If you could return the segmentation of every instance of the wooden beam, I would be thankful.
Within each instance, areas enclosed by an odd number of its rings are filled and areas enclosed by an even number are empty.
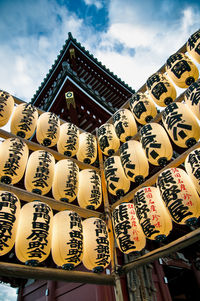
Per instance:
[[[17,195],[19,199],[24,201],[26,202],[30,202],[36,200],[38,200],[47,203],[52,209],[57,211],[70,210],[77,212],[80,216],[84,218],[92,217],[100,217],[101,213],[91,210],[82,208],[78,206],[74,205],[70,203],[66,203],[61,201],[58,201],[52,198],[36,194],[14,186],[13,185],[9,185],[2,183],[0,183],[0,190],[3,190],[11,192]]]
[[[177,167],[184,162],[188,154],[195,149],[200,147],[200,141],[197,143],[192,147],[188,149],[178,157],[172,161],[167,165],[144,182],[131,191],[126,195],[119,200],[114,203],[111,207],[112,210],[117,206],[122,203],[124,202],[128,202],[133,201],[134,196],[137,191],[141,188],[145,186],[151,186],[155,184],[160,173],[169,168],[176,167]]]
[[[176,252],[191,245],[200,240],[200,229],[197,229],[193,231],[174,241],[168,244],[150,252],[138,258],[131,262],[120,267],[121,270],[126,273],[140,266],[142,266],[149,263],[154,261],[162,257],[167,256],[172,253]]]
[[[86,164],[75,159],[70,157],[68,157],[57,152],[56,151],[39,144],[36,143],[29,140],[24,139],[20,138],[21,139],[25,142],[30,150],[34,151],[39,150],[43,150],[49,152],[53,155],[56,160],[69,159],[76,163],[79,167],[81,169],[93,169],[97,171],[98,172],[100,172],[99,169],[91,165],[87,164]],[[0,137],[4,138],[5,139],[12,138],[16,138],[18,137],[13,134],[8,132],[1,129],[0,130]]]
[[[0,275],[10,277],[30,279],[37,279],[48,280],[61,281],[79,283],[85,283],[105,285],[115,285],[115,280],[114,276],[110,275],[102,274],[95,274],[91,272],[71,271],[67,271],[59,269],[54,268],[40,267],[33,267],[19,264],[15,264],[6,262],[0,262]]]

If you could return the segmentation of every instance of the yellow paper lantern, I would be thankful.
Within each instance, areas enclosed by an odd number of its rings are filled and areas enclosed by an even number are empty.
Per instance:
[[[50,147],[56,145],[57,142],[59,138],[60,132],[60,121],[57,115],[51,112],[46,112],[42,114],[41,114],[39,118],[38,119],[36,133],[36,138],[38,142],[39,143],[45,146]]]
[[[89,209],[94,210],[98,208],[101,204],[102,200],[102,196],[101,179],[99,175],[96,170],[90,169],[85,169],[79,172],[79,183],[77,199],[80,207]]]
[[[99,128],[97,132],[98,140],[101,151],[106,155],[109,156],[113,155],[119,148],[120,146],[120,141],[116,134],[113,124],[109,123],[105,123],[100,127]]]
[[[172,218],[176,223],[182,224],[193,225],[197,220],[200,215],[200,200],[194,185],[192,181],[185,171],[179,168],[170,168],[162,172],[159,176],[157,183],[162,195],[163,200],[164,200],[167,207]]]
[[[197,63],[200,63],[200,30],[196,31],[194,34],[193,33],[190,37],[187,42],[186,49],[187,47],[187,52],[195,59]]]
[[[195,186],[195,187],[199,194],[200,194],[200,148],[198,148],[189,153],[187,157],[186,156],[185,164],[185,168],[187,173]]]
[[[47,194],[50,190],[52,185],[54,174],[55,159],[51,153],[41,150],[37,150],[39,151],[34,151],[30,156],[28,160],[28,161],[25,174],[25,179],[24,181],[26,190],[39,194],[43,194],[41,195]]]
[[[76,212],[64,210],[54,215],[53,220],[52,238],[51,249],[52,256],[53,260],[57,266],[62,266],[63,269],[67,270],[71,270],[81,262],[83,253],[83,238],[82,221],[80,217]]]
[[[160,192],[158,188],[148,186],[150,187],[144,187],[138,190],[135,195],[134,200],[136,211],[139,221],[144,233],[148,239],[154,240],[161,241],[167,237],[172,229],[172,222],[169,213],[161,196]]]
[[[89,164],[90,164],[94,163],[97,157],[97,144],[96,137],[90,133],[86,132],[84,132],[79,135],[79,146],[78,151],[76,154],[77,159],[82,162]]]
[[[160,124],[156,123],[151,123],[146,125],[145,125],[141,128],[140,132],[141,136],[140,142],[142,143],[142,146],[145,151],[146,156],[149,162],[154,165],[165,166],[167,163],[167,161],[171,160],[173,154],[173,150],[168,136],[166,132],[162,126]]]
[[[14,108],[14,100],[12,96],[8,93],[4,91],[0,90],[0,127],[5,126],[8,121],[11,115]]]
[[[149,164],[141,143],[135,140],[130,140],[129,142],[123,143],[120,149],[120,157],[123,168],[126,176],[129,180],[138,183],[136,184],[141,184],[148,175],[149,173]]]
[[[54,179],[53,177],[52,192],[53,196],[56,200],[60,200],[66,202],[70,202],[74,201],[76,197],[78,192],[79,174],[79,168],[76,163],[69,159],[65,159],[57,162],[55,166]]]
[[[77,153],[79,144],[79,130],[77,126],[71,123],[68,122],[63,124],[60,127],[60,135],[58,140],[57,145],[58,152],[67,156],[72,157]]]
[[[200,127],[195,117],[185,104],[181,103],[173,103],[169,105],[164,109],[162,118],[163,124],[169,135],[174,143],[179,146],[184,148],[193,146],[199,139],[200,137]]]
[[[8,184],[14,184],[20,181],[23,176],[26,166],[29,151],[27,146],[21,139],[17,138],[11,138],[4,140],[0,145],[0,181],[5,183]]]
[[[149,77],[146,83],[146,86],[148,91],[150,95],[157,105],[164,107],[171,103],[172,102],[176,99],[176,90],[172,83],[168,79],[166,75],[159,72],[157,72]]]
[[[115,208],[113,211],[112,216],[114,232],[116,238],[117,244],[121,252],[127,254],[131,253],[135,251],[140,251],[145,247],[146,243],[146,238],[142,229],[139,223],[134,206],[133,204],[129,203],[123,203]]]
[[[185,103],[187,104],[195,116],[200,120],[200,80],[197,80],[195,83],[191,84],[187,90],[185,91],[184,96]]]
[[[140,124],[144,124],[148,123],[157,115],[157,111],[156,107],[154,103],[146,94],[139,92],[134,94],[133,94],[131,98],[129,103],[130,109],[132,112],[135,118]]]
[[[134,117],[131,111],[127,109],[121,109],[117,111],[113,116],[114,125],[116,133],[120,141],[124,142],[130,140],[132,136],[134,136],[137,132],[137,125]]]
[[[23,138],[28,139],[33,135],[35,130],[38,118],[38,113],[36,108],[31,104],[24,103],[19,105],[18,105],[15,110],[11,120],[11,133],[12,133]]]
[[[4,191],[0,191],[0,256],[7,254],[10,251],[14,245],[15,241],[18,222],[20,210],[20,202],[17,196],[14,194],[10,192]]]
[[[52,220],[53,216],[52,209],[46,204],[42,202],[38,201],[34,201],[26,204],[22,207],[20,214],[16,237],[15,248],[15,252],[18,259],[19,260],[27,265],[37,265],[48,257],[50,253],[51,246],[52,224]]]
[[[82,261],[84,265],[88,270],[92,270],[94,272],[101,272],[109,265],[110,261],[111,254],[110,253],[110,245],[107,226],[106,225],[104,221],[98,218],[88,218],[83,221],[83,256]]]
[[[169,76],[176,85],[181,88],[186,88],[196,81],[199,77],[199,73],[198,69],[194,63],[192,62],[188,56],[182,53],[175,53],[169,57],[166,63],[166,71]]]
[[[119,156],[112,156],[106,160],[104,166],[105,176],[107,184],[107,188],[110,193],[119,197],[124,195],[129,191],[130,185],[130,181],[126,176],[123,169],[121,161]]]

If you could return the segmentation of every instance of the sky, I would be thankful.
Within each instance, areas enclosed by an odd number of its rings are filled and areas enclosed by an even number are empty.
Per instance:
[[[29,102],[51,67],[64,44],[69,32],[102,63],[130,86],[137,91],[146,81],[148,77],[159,69],[166,61],[169,56],[175,52],[186,42],[190,35],[200,28],[200,2],[192,0],[101,0],[0,0],[0,88],[25,101]],[[0,300],[16,300],[15,292],[11,291],[6,287],[1,286]]]

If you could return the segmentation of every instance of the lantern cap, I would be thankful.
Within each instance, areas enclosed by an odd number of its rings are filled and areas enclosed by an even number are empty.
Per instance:
[[[132,136],[128,136],[124,139],[127,141],[131,140]]]
[[[187,224],[185,225],[192,226],[196,224],[198,219],[196,217],[192,217],[192,218],[187,219],[185,223]]]
[[[158,159],[158,162],[159,166],[163,167],[167,165],[167,158],[166,157],[162,157]]]
[[[61,201],[68,203],[69,201],[69,199],[67,198],[60,198],[60,202]]]
[[[145,178],[141,175],[139,175],[135,177],[135,182],[136,184],[140,184],[143,183],[144,179]]]
[[[165,97],[164,104],[167,105],[168,105],[173,102],[173,99],[171,97],[167,97],[166,99]]]
[[[119,189],[116,191],[116,195],[119,197],[124,196],[124,194],[125,194],[123,189]]]
[[[32,266],[36,266],[34,267],[38,266],[39,262],[38,260],[27,260],[25,263],[25,265]]]
[[[161,235],[157,235],[155,238],[156,241],[160,242],[166,239],[166,235],[162,234]]]
[[[104,271],[104,268],[101,266],[99,266],[92,269],[94,270],[91,270],[95,273],[100,273]]]
[[[12,181],[11,177],[7,176],[2,176],[0,180],[1,183],[10,184]]]
[[[67,263],[69,264],[64,264],[62,265],[62,269],[67,270],[73,270],[74,268],[74,264]]]
[[[32,190],[32,192],[40,195],[42,194],[42,191],[40,189],[36,188]]]
[[[85,158],[83,161],[84,163],[89,164],[91,163],[91,160],[89,158]]]
[[[148,123],[154,118],[150,115],[148,115],[145,119],[146,122]]]
[[[188,148],[189,146],[189,148],[196,144],[196,139],[194,138],[189,138],[185,143]]]
[[[108,150],[108,155],[111,156],[114,154],[114,150],[113,149],[109,149],[111,150]]]
[[[187,86],[190,86],[193,82],[194,84],[195,80],[194,77],[188,77],[185,82]]]
[[[22,138],[25,138],[25,133],[22,131],[18,131],[17,133],[17,137],[18,136]]]
[[[51,145],[51,140],[49,138],[45,138],[43,141],[43,145],[46,146],[46,147]]]
[[[65,151],[64,154],[65,155],[69,157],[71,157],[72,154],[71,151]]]
[[[86,205],[86,209],[93,210],[96,208],[92,205],[88,205],[87,207]]]

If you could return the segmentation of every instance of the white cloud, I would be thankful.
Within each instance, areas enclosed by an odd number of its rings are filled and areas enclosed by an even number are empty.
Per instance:
[[[0,284],[0,301],[16,301],[17,299],[16,289],[15,288],[11,288],[11,287],[5,284]]]
[[[84,0],[85,4],[88,5],[94,5],[97,9],[101,9],[103,6],[102,1],[98,0]]]

